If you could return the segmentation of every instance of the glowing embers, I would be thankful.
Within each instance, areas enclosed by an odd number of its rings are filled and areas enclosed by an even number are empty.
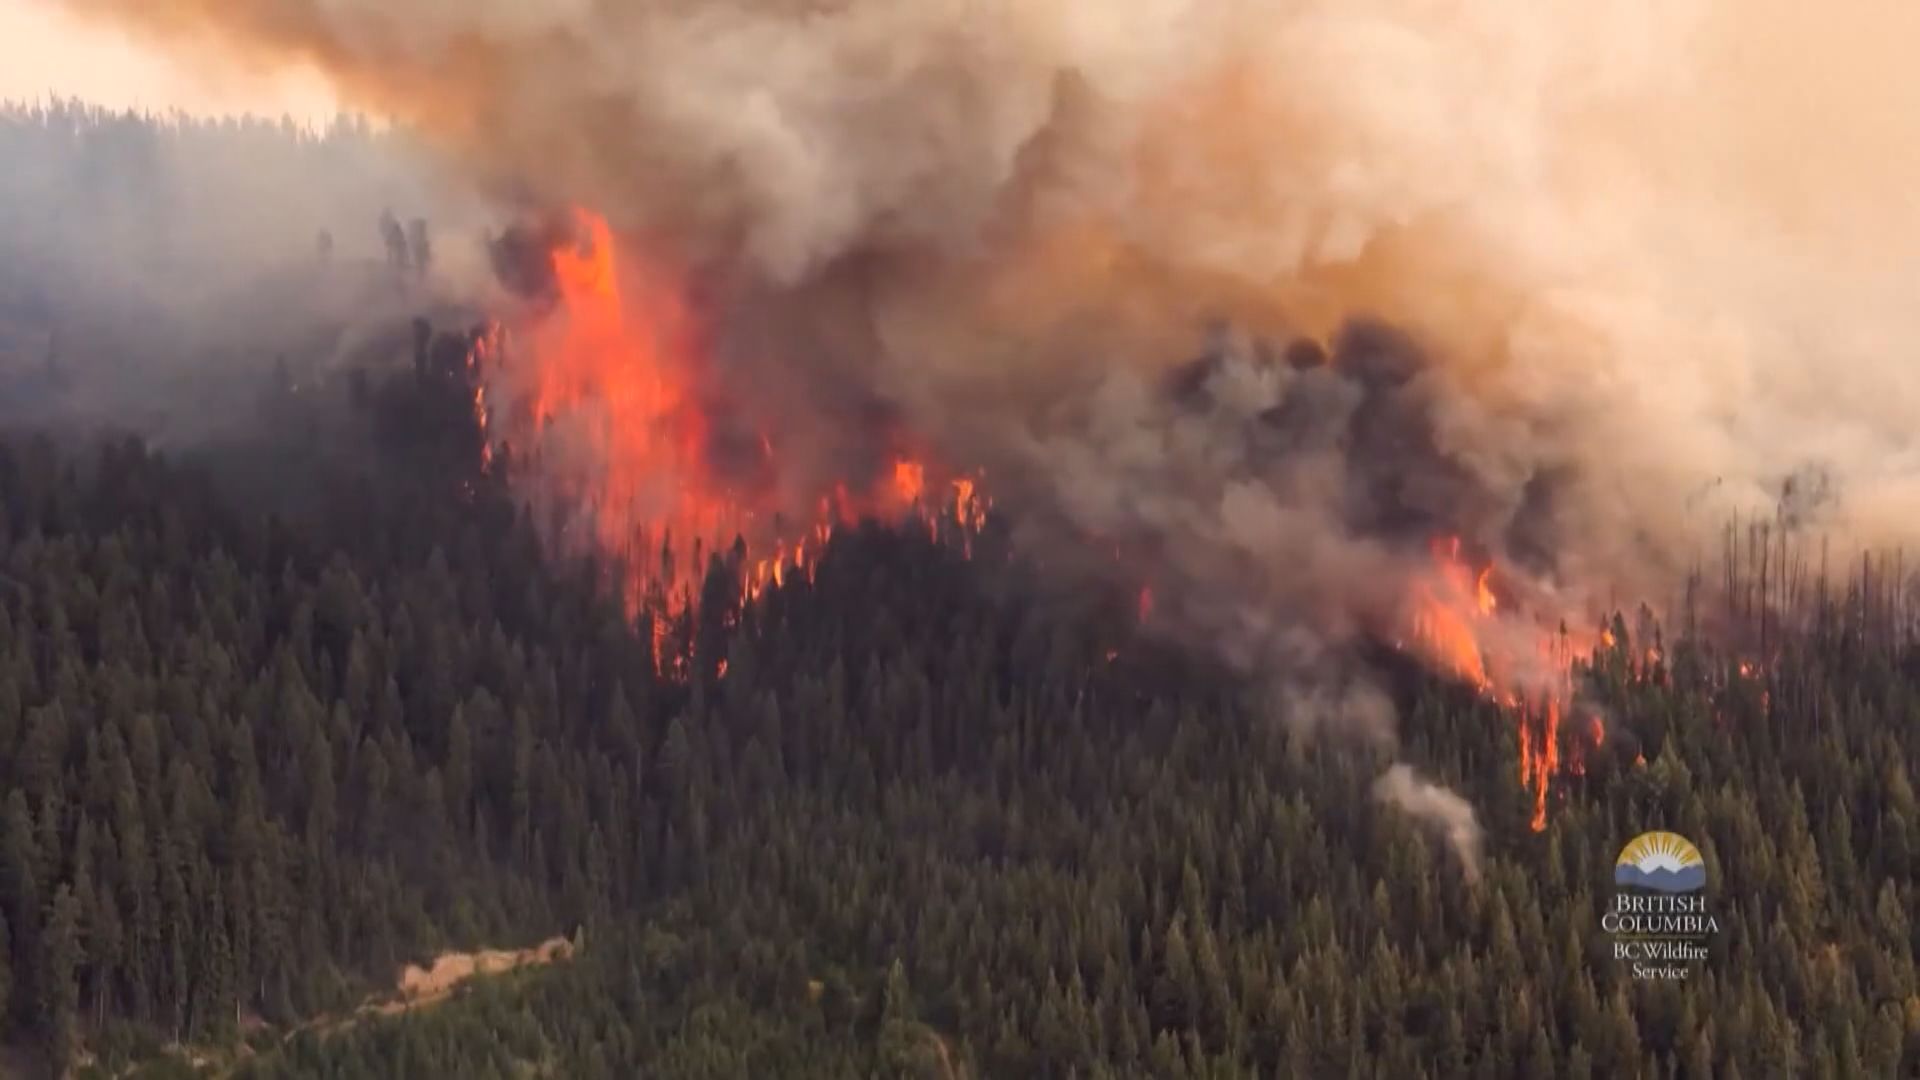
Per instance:
[[[466,356],[467,378],[472,387],[471,404],[476,429],[481,433],[480,452],[480,467],[483,472],[491,468],[493,461],[493,448],[490,433],[491,412],[484,375],[498,360],[505,348],[506,333],[504,327],[496,323],[489,323],[475,335]]]

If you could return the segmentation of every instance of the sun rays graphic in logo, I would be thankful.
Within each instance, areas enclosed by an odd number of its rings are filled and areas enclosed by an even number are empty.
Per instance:
[[[1698,849],[1684,837],[1672,832],[1654,831],[1638,835],[1624,847],[1616,863],[1615,872],[1616,885],[1641,887],[1667,893],[1688,893],[1700,890],[1706,884],[1706,868]]]

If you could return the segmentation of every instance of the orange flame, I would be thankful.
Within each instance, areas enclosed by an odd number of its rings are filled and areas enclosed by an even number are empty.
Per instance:
[[[893,478],[896,494],[903,503],[911,504],[921,498],[925,487],[925,469],[921,463],[907,458],[901,458],[895,462]]]
[[[564,420],[572,437],[587,443],[594,469],[572,494],[591,509],[599,548],[645,568],[629,575],[627,600],[632,608],[640,605],[657,547],[663,562],[675,539],[717,538],[739,524],[739,508],[708,475],[704,466],[705,418],[694,395],[694,340],[692,319],[678,292],[640,266],[618,265],[612,233],[603,217],[576,210],[582,245],[553,252],[551,262],[561,303],[532,344],[537,365],[532,407],[534,424],[542,431]],[[683,559],[675,573],[660,565],[668,587],[694,584],[705,568]]]
[[[1530,823],[1535,832],[1545,829],[1551,780],[1565,765],[1584,772],[1584,759],[1562,760],[1560,728],[1573,699],[1572,669],[1575,659],[1586,650],[1564,628],[1552,633],[1502,613],[1490,563],[1474,571],[1463,558],[1460,539],[1451,536],[1433,544],[1433,569],[1415,585],[1410,617],[1414,645],[1438,670],[1467,683],[1515,718],[1519,746],[1518,773],[1522,786],[1532,794],[1534,805]],[[1605,739],[1597,716],[1588,728],[1596,749]],[[1613,636],[1603,629],[1591,640],[1610,644]]]
[[[1534,780],[1535,808],[1530,828],[1537,832],[1545,830],[1547,813],[1547,796],[1551,776],[1557,771],[1560,760],[1558,735],[1562,708],[1560,696],[1548,697],[1541,752],[1534,760]]]
[[[1413,618],[1413,634],[1435,662],[1445,671],[1483,691],[1492,690],[1473,621],[1492,612],[1492,598],[1484,572],[1476,582],[1460,559],[1458,538],[1433,546],[1438,570],[1437,580],[1424,581],[1419,587]]]
[[[650,614],[656,671],[684,677],[691,645],[673,617],[690,610],[708,569],[708,553],[730,558],[737,541],[750,552],[734,567],[743,603],[811,575],[819,548],[831,538],[835,522],[865,515],[918,516],[932,536],[940,536],[941,500],[925,498],[933,469],[917,456],[896,455],[889,477],[872,477],[853,485],[843,479],[812,500],[777,500],[780,449],[766,431],[749,431],[759,459],[724,472],[713,460],[715,391],[697,320],[678,281],[619,247],[605,219],[584,209],[573,211],[579,244],[550,253],[558,303],[525,334],[523,359],[532,372],[522,388],[522,408],[500,417],[483,384],[474,399],[475,416],[491,436],[530,446],[564,505],[592,512],[586,540],[626,566],[621,592],[631,615]],[[971,476],[954,479],[953,515],[967,553],[990,504]],[[498,342],[475,343],[470,364],[493,358]],[[807,505],[812,513],[789,514],[794,505]]]

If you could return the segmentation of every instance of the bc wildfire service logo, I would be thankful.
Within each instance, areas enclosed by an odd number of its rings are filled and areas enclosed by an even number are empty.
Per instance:
[[[1691,974],[1694,964],[1709,958],[1709,943],[1721,928],[1704,895],[1708,868],[1698,848],[1683,836],[1665,831],[1649,831],[1633,838],[1621,851],[1614,865],[1614,901],[1601,917],[1601,928],[1613,938],[1614,958],[1630,962],[1633,976],[1639,979],[1683,980]]]

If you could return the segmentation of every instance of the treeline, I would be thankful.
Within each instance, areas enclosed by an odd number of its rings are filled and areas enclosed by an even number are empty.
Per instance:
[[[378,253],[377,216],[384,202],[421,196],[428,170],[404,136],[346,114],[317,130],[283,117],[200,117],[106,109],[72,99],[38,103],[0,103],[0,154],[11,166],[0,178],[0,236],[10,241],[9,261],[62,246],[97,245],[118,257],[178,265],[242,251],[256,253],[274,245],[287,255],[314,254],[318,228],[354,227],[353,235],[341,235],[342,252]]]
[[[1511,719],[1470,694],[1432,682],[1409,688],[1402,752],[1474,799],[1489,837],[1477,885],[1421,826],[1368,794],[1383,763],[1356,749],[1306,741],[1202,662],[1136,639],[1127,618],[1057,604],[1031,570],[977,545],[973,562],[917,532],[843,528],[814,573],[742,608],[725,555],[713,561],[704,603],[671,616],[695,659],[686,682],[654,671],[650,626],[627,621],[597,567],[543,561],[532,525],[488,475],[445,471],[461,454],[401,421],[436,392],[428,377],[374,393],[384,430],[417,437],[389,477],[333,476],[286,518],[241,505],[201,475],[121,443],[80,462],[32,440],[0,443],[0,907],[7,1032],[55,1065],[123,1066],[178,1040],[217,1050],[249,1075],[849,1076],[1894,1076],[1920,1068],[1913,777],[1920,657],[1835,619],[1826,631],[1773,638],[1768,657],[1728,656],[1621,621],[1587,681],[1609,734],[1556,783],[1548,830],[1532,834]],[[1619,846],[1647,828],[1675,829],[1701,846],[1724,932],[1687,982],[1634,981],[1598,927]],[[581,956],[405,1018],[302,1028],[390,983],[398,965],[442,947],[518,944],[579,930]]]

